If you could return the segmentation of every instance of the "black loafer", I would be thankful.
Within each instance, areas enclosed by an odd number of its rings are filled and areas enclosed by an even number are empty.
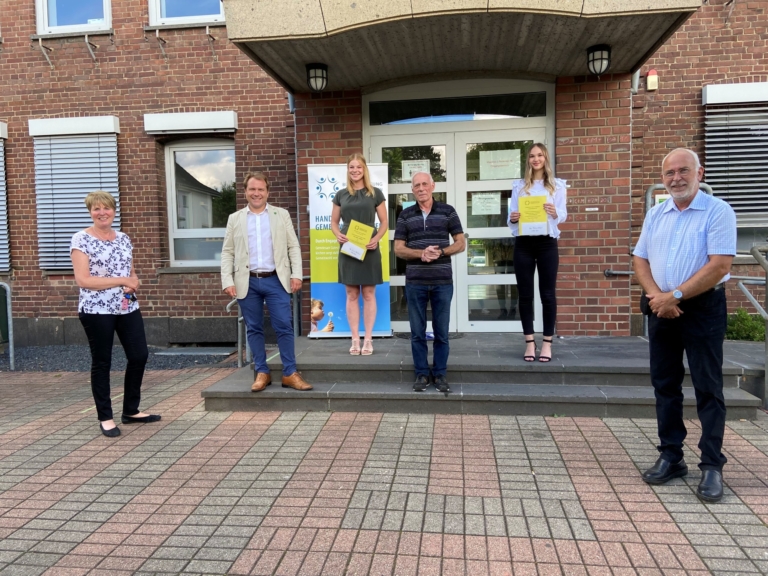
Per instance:
[[[673,479],[687,475],[688,469],[683,459],[676,463],[672,463],[659,457],[654,465],[642,474],[642,478],[646,483],[654,485],[661,485]]]
[[[702,478],[698,486],[696,494],[699,499],[708,502],[717,502],[721,500],[723,496],[723,483],[722,474],[719,470],[707,469],[702,472]]]
[[[123,414],[121,417],[122,424],[143,423],[147,423],[156,422],[161,420],[161,415],[149,415],[142,417],[138,417],[128,416]]]
[[[104,428],[100,421],[99,426],[100,424],[100,429],[103,435],[111,438],[120,436],[121,432],[119,428],[116,426],[113,428],[108,430]]]

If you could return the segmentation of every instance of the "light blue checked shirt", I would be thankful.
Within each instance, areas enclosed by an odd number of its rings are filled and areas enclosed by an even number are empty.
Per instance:
[[[710,255],[736,255],[736,218],[733,209],[724,201],[699,190],[691,204],[681,212],[671,198],[650,210],[645,219],[640,237],[633,254],[649,261],[653,278],[663,293],[675,290],[708,263]],[[720,282],[730,279],[730,274],[726,274]]]

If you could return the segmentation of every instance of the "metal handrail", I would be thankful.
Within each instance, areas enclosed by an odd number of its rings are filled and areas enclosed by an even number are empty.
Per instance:
[[[0,281],[0,285],[4,288],[7,294],[7,301],[6,305],[7,309],[9,344],[9,363],[10,371],[15,371],[15,350],[14,345],[13,322],[12,309],[11,288],[9,284]]]

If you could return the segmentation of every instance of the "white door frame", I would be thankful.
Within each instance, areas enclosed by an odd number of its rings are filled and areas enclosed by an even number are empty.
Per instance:
[[[462,219],[462,224],[466,224],[466,194],[467,186],[465,172],[460,184],[457,180],[458,149],[457,140],[463,142],[465,138],[461,133],[470,133],[481,141],[503,141],[510,133],[544,135],[543,140],[554,156],[555,130],[555,84],[537,81],[505,79],[476,79],[470,80],[445,81],[404,86],[362,95],[363,149],[370,162],[381,162],[381,143],[396,146],[412,146],[445,144],[447,165],[446,183],[437,183],[436,192],[447,192],[447,202],[454,206]],[[371,126],[369,103],[380,101],[404,100],[521,93],[546,92],[546,117],[500,119],[477,121]],[[466,258],[460,262],[461,256],[454,259],[454,295],[449,330],[487,332],[521,330],[520,321],[468,323],[468,301],[466,295],[466,283],[468,279]],[[487,276],[483,283],[481,276],[472,276],[473,285],[493,283],[490,279],[505,279],[507,275]],[[396,331],[409,331],[408,322],[393,321],[392,329]],[[410,191],[410,186],[402,185],[390,185],[390,194]],[[495,230],[482,232],[482,237],[500,237],[510,231]],[[404,286],[404,276],[390,276],[391,287]],[[540,302],[536,298],[536,325],[541,322]],[[390,222],[389,240],[393,240],[395,223]]]

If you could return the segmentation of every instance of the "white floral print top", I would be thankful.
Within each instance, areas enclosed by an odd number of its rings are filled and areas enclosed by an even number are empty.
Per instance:
[[[86,254],[89,259],[89,271],[91,276],[100,277],[130,277],[132,262],[132,244],[128,236],[122,232],[116,231],[116,238],[112,241],[104,241],[90,235],[83,230],[73,235],[71,242],[70,251],[77,249]],[[116,287],[103,290],[93,290],[80,288],[78,311],[82,313],[95,314],[126,314],[139,310],[138,301],[130,301],[128,307],[123,310],[122,305],[124,294],[122,287]]]

